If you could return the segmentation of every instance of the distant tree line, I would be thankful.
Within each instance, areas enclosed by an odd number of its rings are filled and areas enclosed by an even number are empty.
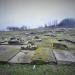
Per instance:
[[[7,27],[7,30],[12,31],[23,31],[28,29],[26,25],[25,27],[24,24],[22,27],[18,27],[10,26]]]
[[[42,24],[39,28],[38,26],[39,29],[44,28],[53,28],[66,27],[71,27],[69,28],[75,27],[75,19],[69,18],[65,19],[64,19],[58,23],[57,20],[52,21],[47,24],[44,24],[44,27]],[[16,27],[10,26],[12,27],[8,26],[7,29],[7,30],[12,31],[23,31],[28,29],[27,26],[23,25],[22,27]]]
[[[45,26],[40,28],[75,28],[75,19],[73,18],[66,18],[64,19],[58,23],[57,20],[56,20],[51,23],[50,21],[49,23],[44,25]]]
[[[38,28],[55,28],[58,24],[56,20],[54,21],[51,23],[51,22],[47,24],[43,24],[45,25]]]

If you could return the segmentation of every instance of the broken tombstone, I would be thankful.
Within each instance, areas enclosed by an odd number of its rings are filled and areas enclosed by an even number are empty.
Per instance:
[[[17,45],[25,43],[23,42],[25,41],[19,38],[13,37],[9,39],[8,44],[13,45]]]
[[[22,45],[21,50],[36,50],[37,49],[37,45],[33,45],[30,44],[23,46]]]

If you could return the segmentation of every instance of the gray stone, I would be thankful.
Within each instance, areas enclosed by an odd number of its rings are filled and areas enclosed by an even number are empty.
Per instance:
[[[8,44],[17,45],[25,43],[23,42],[25,41],[19,38],[13,37],[9,39]]]
[[[35,39],[36,42],[42,42],[42,39]]]
[[[8,62],[8,60],[12,58],[14,56],[19,52],[19,47],[7,45],[0,45],[0,62]]]
[[[47,36],[56,37],[56,33],[54,32],[49,32],[44,35]]]
[[[36,50],[37,49],[37,45],[33,45],[30,44],[23,46],[22,45],[21,50]]]
[[[12,63],[30,63],[31,61],[31,56],[33,53],[34,52],[27,51],[24,51],[20,52],[14,57],[10,60],[7,62]]]
[[[75,63],[75,56],[72,52],[68,51],[58,50],[55,51],[55,49],[53,52],[55,56],[56,60],[58,64],[68,64]]]
[[[53,43],[53,48],[56,49],[64,49],[62,50],[67,49],[69,48],[64,44],[60,43]]]

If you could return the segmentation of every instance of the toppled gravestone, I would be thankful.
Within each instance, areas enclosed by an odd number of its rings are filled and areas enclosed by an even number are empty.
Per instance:
[[[27,41],[26,45],[22,46],[21,49],[22,50],[36,50],[37,49],[37,45],[35,45],[35,44],[32,40],[28,40],[30,41]]]
[[[21,50],[36,50],[37,49],[37,45],[33,45],[30,44],[23,46],[22,45]]]
[[[34,41],[39,42],[43,41],[41,40],[43,39],[37,39]]]
[[[25,43],[23,42],[25,41],[19,38],[13,37],[9,39],[8,44],[13,45],[17,45]]]
[[[57,51],[53,50],[53,52],[55,56],[56,60],[58,64],[68,64],[75,63],[75,53],[73,53],[69,51],[63,50],[65,51],[61,50],[55,50]]]
[[[58,43],[53,43],[53,48],[56,49],[64,49],[62,50],[67,49],[69,48],[64,44]]]
[[[34,39],[36,42],[41,42],[42,40],[39,36],[35,36]]]

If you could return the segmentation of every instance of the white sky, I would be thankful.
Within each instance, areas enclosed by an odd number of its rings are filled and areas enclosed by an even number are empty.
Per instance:
[[[0,29],[5,27],[8,26],[12,26],[10,25],[16,26],[14,25],[19,26],[24,25],[31,26],[31,28],[34,28],[44,24],[50,22],[50,20],[60,20],[64,18],[69,18],[67,17],[71,18],[69,17],[75,18],[75,0],[0,0]]]

